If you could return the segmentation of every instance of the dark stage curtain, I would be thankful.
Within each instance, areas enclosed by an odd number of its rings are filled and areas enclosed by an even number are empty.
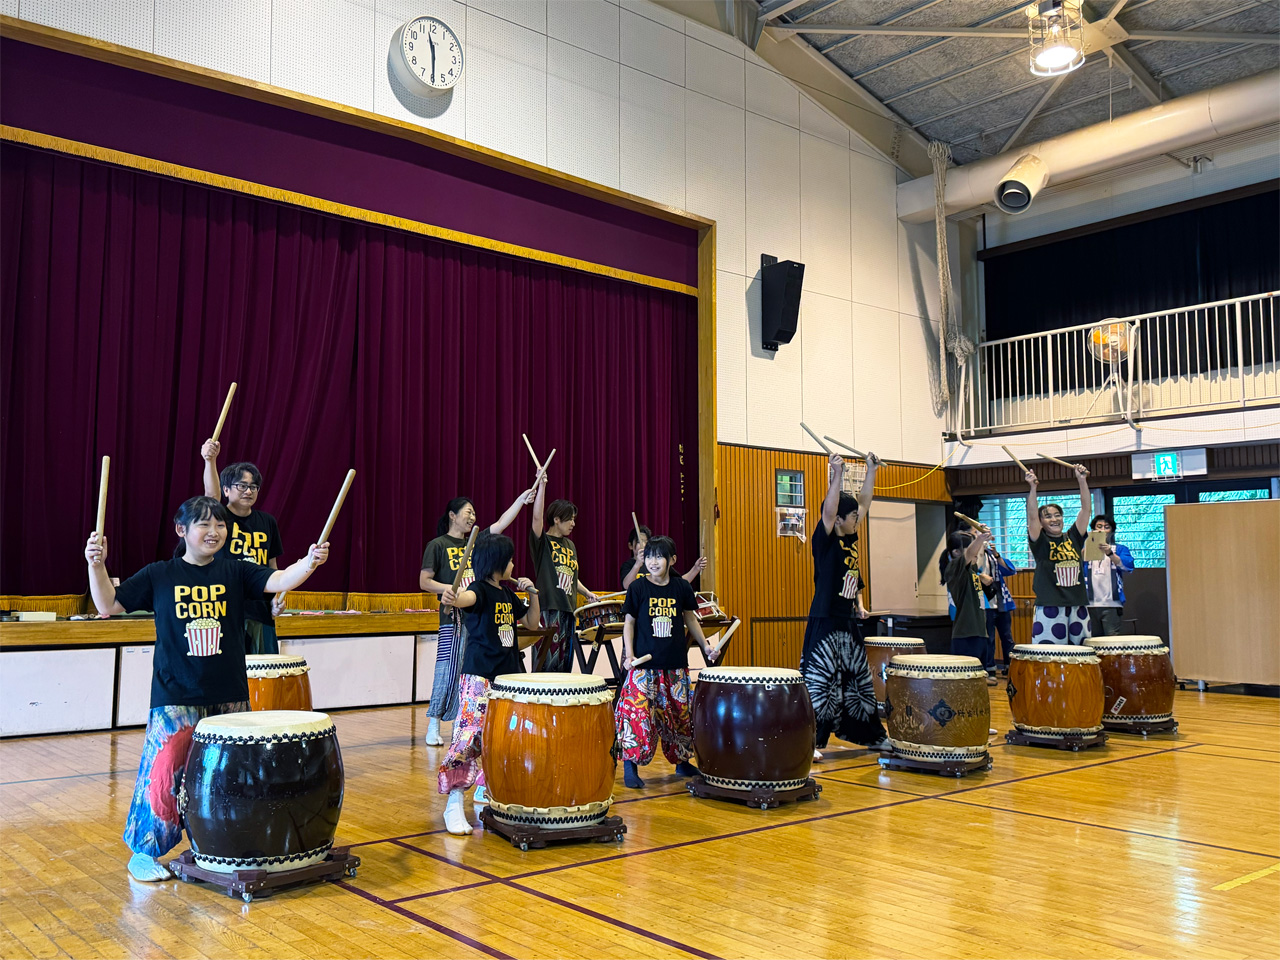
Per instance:
[[[201,492],[199,446],[212,430],[229,381],[239,382],[218,465],[253,460],[266,476],[258,506],[278,517],[286,546],[281,563],[294,561],[318,534],[348,467],[359,472],[332,537],[334,554],[304,589],[398,592],[415,590],[422,552],[449,497],[471,496],[483,523],[491,522],[534,477],[520,433],[527,432],[542,457],[558,448],[547,496],[574,500],[585,585],[613,589],[633,510],[656,530],[672,534],[685,563],[697,552],[697,317],[694,297],[534,263],[104,165],[6,144],[0,202],[0,400],[0,594],[61,594],[86,590],[83,543],[94,522],[99,458],[113,457],[107,527],[112,575],[123,577],[173,552],[172,514],[183,499]],[[516,541],[517,573],[528,575],[528,507],[508,532]]]
[[[985,263],[986,339],[992,340],[1072,326],[1266,292],[1280,288],[1280,191],[1269,192],[986,259]]]

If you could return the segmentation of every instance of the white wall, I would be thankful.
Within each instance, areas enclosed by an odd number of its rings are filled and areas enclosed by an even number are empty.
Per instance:
[[[798,421],[886,457],[935,463],[941,454],[941,427],[930,406],[925,360],[936,348],[937,295],[932,226],[903,228],[896,220],[896,171],[886,159],[738,41],[640,0],[405,0],[1,0],[18,16],[415,123],[717,220],[719,441],[815,450]],[[400,23],[422,13],[439,15],[458,32],[466,53],[464,77],[446,98],[414,98],[388,79],[387,58],[391,36]],[[760,348],[758,263],[762,252],[807,264],[800,330],[792,343],[773,355]]]

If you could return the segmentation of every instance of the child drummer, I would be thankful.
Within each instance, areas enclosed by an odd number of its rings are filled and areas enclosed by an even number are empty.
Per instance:
[[[546,627],[554,630],[553,634],[538,645],[534,656],[535,671],[568,672],[572,670],[574,645],[576,640],[576,612],[579,593],[590,603],[598,602],[598,596],[580,585],[578,556],[575,544],[570,537],[576,525],[577,507],[569,500],[557,499],[544,508],[547,477],[544,472],[535,495],[529,540],[529,547],[539,593],[545,606]]]
[[[444,601],[464,613],[467,638],[459,681],[459,707],[447,756],[438,770],[438,792],[449,795],[444,814],[445,826],[452,835],[467,835],[473,832],[464,808],[464,790],[476,784],[474,803],[478,808],[485,803],[484,781],[480,763],[482,734],[490,685],[498,675],[522,672],[516,627],[518,621],[531,631],[539,629],[539,597],[532,581],[520,577],[516,587],[529,595],[528,605],[502,582],[512,577],[514,546],[509,537],[485,533],[478,538],[470,561],[476,580],[455,596],[450,587],[443,596]],[[538,637],[530,635],[522,646],[531,645]]]
[[[1038,506],[1036,473],[1027,469],[1025,476],[1029,489],[1027,502],[1028,532],[1031,553],[1035,561],[1033,588],[1035,596],[1035,616],[1032,634],[1032,643],[1083,644],[1091,635],[1086,590],[1081,578],[1081,548],[1085,540],[1091,502],[1087,479],[1089,471],[1080,463],[1075,468],[1080,497],[1080,509],[1072,525],[1064,532],[1064,514],[1061,505],[1054,503]]]
[[[670,576],[675,544],[669,537],[650,538],[644,547],[647,577],[635,580],[628,589],[624,606],[624,666],[629,672],[619,692],[616,713],[617,737],[624,761],[624,783],[631,788],[644,787],[636,768],[651,763],[660,737],[664,754],[679,776],[688,777],[698,774],[689,760],[694,754],[686,630],[690,631],[702,649],[708,665],[719,656],[707,642],[696,614],[697,600],[689,583],[684,578]],[[632,668],[632,663],[639,655],[653,658],[641,668]]]
[[[651,530],[647,525],[632,526],[628,540],[628,548],[633,557],[623,563],[620,570],[623,591],[627,590],[636,579],[643,579],[648,575],[645,566],[645,546],[652,534]],[[692,585],[707,565],[707,558],[701,555],[691,568],[682,577]],[[676,564],[676,558],[672,557],[672,566]]]
[[[181,539],[173,559],[150,564],[115,588],[106,571],[107,541],[93,532],[86,545],[90,591],[97,610],[104,617],[136,610],[155,610],[156,640],[149,715],[141,760],[123,839],[134,853],[128,863],[129,873],[139,881],[161,881],[171,876],[159,859],[181,840],[182,824],[176,801],[195,726],[204,717],[249,710],[244,621],[249,604],[300,586],[328,558],[329,544],[311,545],[307,555],[284,570],[233,559],[222,551],[231,521],[227,508],[210,497],[195,497],[183,502],[174,519],[175,531]]]

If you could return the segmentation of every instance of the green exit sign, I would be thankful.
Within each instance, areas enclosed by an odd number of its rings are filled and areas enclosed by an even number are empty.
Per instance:
[[[1152,474],[1154,478],[1177,478],[1181,476],[1178,454],[1176,451],[1156,453],[1152,455]]]

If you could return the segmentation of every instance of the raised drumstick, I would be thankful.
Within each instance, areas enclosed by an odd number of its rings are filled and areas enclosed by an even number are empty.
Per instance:
[[[629,669],[633,669],[638,666],[651,660],[652,658],[652,654],[647,654],[633,660]]]
[[[547,460],[539,467],[533,486],[536,487],[546,473],[549,466],[557,451],[554,447],[548,456]]]
[[[976,530],[980,530],[984,527],[979,522],[957,511],[953,511],[953,515],[963,521]]]
[[[107,497],[110,457],[104,455],[102,459],[98,504],[96,522],[96,531],[100,543],[104,533],[104,528]]]
[[[1005,445],[1001,445],[1004,451],[1024,473],[1030,472],[1024,463]]]
[[[464,549],[464,553],[458,566],[452,586],[453,591],[456,595],[465,571],[468,567],[474,546],[477,539],[480,528],[478,523],[473,527]]]
[[[741,624],[741,618],[734,618],[733,622],[717,644],[712,649],[713,657],[718,659],[719,654],[727,644],[733,634]]]
[[[522,437],[527,448],[535,465],[535,470],[542,471],[542,465],[539,461],[526,434],[522,434]]]
[[[1066,467],[1074,471],[1076,467],[1076,465],[1055,457],[1046,455],[1042,453],[1037,452],[1037,456],[1041,458],[1058,464]]]
[[[355,468],[349,470],[321,534],[316,545],[323,544],[327,540],[356,474]]]
[[[832,451],[803,421],[800,425],[818,445],[828,457],[831,455]]]
[[[829,436],[823,435],[825,439],[864,460],[867,460],[867,455],[863,452]]]
[[[632,514],[633,523],[637,539],[637,544],[641,543],[644,538],[643,538],[635,511],[632,511],[631,516]]]
[[[235,394],[237,387],[237,382],[232,382],[230,386],[219,417],[211,438],[212,440],[217,441],[221,430],[228,415],[232,400]]]

